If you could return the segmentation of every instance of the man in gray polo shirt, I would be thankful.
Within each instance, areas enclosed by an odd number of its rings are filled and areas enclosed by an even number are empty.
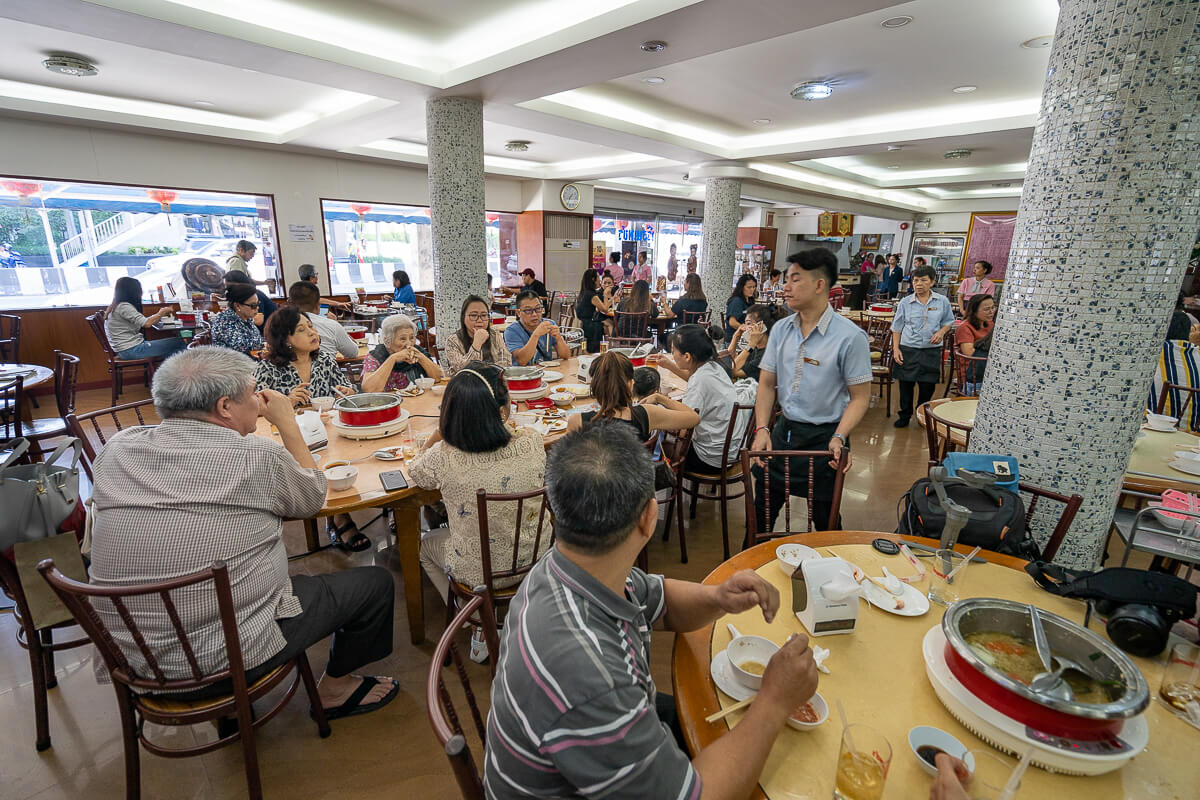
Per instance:
[[[717,587],[650,576],[632,566],[656,528],[657,512],[651,456],[627,424],[602,422],[571,433],[548,452],[546,473],[549,501],[556,514],[556,545],[526,577],[508,612],[492,693],[484,771],[488,798],[560,797],[681,798],[738,798],[747,797],[758,779],[768,753],[788,714],[816,692],[817,674],[806,636],[794,636],[768,663],[759,697],[735,728],[691,760],[679,746],[657,711],[662,705],[673,711],[673,700],[657,694],[649,666],[651,625],[676,632],[700,629],[723,615],[760,607],[765,619],[772,620],[779,608],[779,593],[754,571],[741,571]]]

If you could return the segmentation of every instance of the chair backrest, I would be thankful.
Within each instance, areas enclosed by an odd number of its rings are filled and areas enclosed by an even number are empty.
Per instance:
[[[36,567],[98,649],[114,682],[136,691],[193,691],[229,679],[238,693],[246,692],[246,678],[228,570],[224,562],[218,561],[203,570],[168,580],[125,586],[103,586],[76,581],[62,574],[51,559],[46,559]],[[184,589],[193,596],[206,591],[215,593],[229,665],[215,672],[205,672],[197,658],[188,632],[184,628],[172,593]],[[168,620],[177,639],[168,644],[172,653],[177,647],[182,654],[188,677],[168,677],[161,664],[165,646],[150,647],[139,624],[139,618],[143,621],[150,618]],[[144,671],[138,672],[117,640],[130,641],[146,665]],[[103,617],[114,621],[111,630]],[[206,590],[199,587],[211,582],[212,586]]]
[[[952,363],[952,368],[956,383],[956,389],[959,393],[966,382],[979,383],[979,379],[970,381],[971,374],[976,368],[981,372],[986,365],[988,360],[987,356],[969,356],[955,348],[950,351]]]
[[[573,307],[568,309],[564,309],[559,316],[557,321],[560,329],[565,328],[572,327],[571,322],[572,324],[574,318]]]
[[[563,294],[560,292],[551,292],[550,297],[548,311],[548,317],[553,320],[557,320],[561,314],[564,306]]]
[[[828,463],[833,457],[832,451],[761,451],[743,450],[741,457],[749,545],[752,546],[771,539],[799,532],[809,532],[814,530],[814,476],[817,470],[836,468],[830,516],[825,527],[832,530],[840,516],[840,505],[845,474],[843,467],[847,451],[843,450],[835,466]],[[764,497],[761,498],[767,530],[759,530],[756,512],[754,483],[757,477],[751,473],[752,463],[756,458],[763,463],[764,481],[771,481],[772,465],[782,463],[782,484],[785,489],[782,502],[785,524],[784,530],[777,532],[770,530],[770,522],[773,518],[770,495],[764,482]],[[803,531],[793,530],[790,501],[791,474],[797,459],[807,460],[808,476],[806,498],[807,502],[806,527]],[[781,468],[775,466],[777,476]]]
[[[1195,398],[1200,392],[1200,387],[1193,387],[1185,385],[1170,383],[1164,383],[1158,397],[1156,413],[1164,414],[1168,397],[1171,401],[1171,416],[1177,417],[1180,421],[1178,427],[1189,428],[1186,419],[1188,405],[1195,402]]]
[[[97,311],[92,314],[87,316],[86,320],[100,344],[103,350],[110,361],[116,359],[116,354],[109,341],[104,326],[104,311]]]
[[[489,493],[482,489],[477,490],[477,503],[484,584],[490,596],[495,597],[497,585],[508,586],[520,580],[531,570],[539,555],[553,543],[553,530],[546,530],[550,517],[545,486],[528,492],[507,494]],[[493,537],[490,521],[495,506],[506,503],[515,503],[515,522],[512,537],[512,555],[506,564],[493,563],[491,544]],[[528,540],[525,524],[526,511],[536,505],[537,511],[537,523],[533,532],[534,540],[532,549],[533,557],[523,563],[520,556],[522,538]],[[503,536],[504,532],[496,531],[495,536]]]
[[[22,428],[22,416],[24,409],[24,399],[23,376],[18,375],[0,382],[0,437],[7,441],[20,435]]]
[[[61,417],[65,418],[69,414],[73,412],[75,407],[77,380],[80,361],[79,357],[58,350],[54,350],[55,365],[54,370],[56,403]]]
[[[15,363],[19,362],[20,333],[21,319],[20,315],[0,314],[0,363]]]
[[[840,286],[835,286],[830,291],[830,297],[829,301],[834,310],[840,311],[844,305],[845,297],[844,290],[842,290]]]
[[[465,604],[444,631],[434,651],[429,668],[426,687],[427,714],[432,728],[450,763],[463,800],[484,800],[484,793],[482,777],[467,741],[452,695],[443,676],[444,669],[451,663],[457,675],[463,699],[467,705],[482,750],[486,742],[486,726],[472,688],[468,672],[456,640],[485,601],[481,596],[474,596]]]
[[[649,312],[633,312],[617,311],[615,314],[614,337],[625,339],[644,339],[648,341],[648,328],[650,316]]]
[[[728,465],[732,462],[736,462],[738,453],[749,447],[753,437],[753,427],[752,423],[755,404],[744,404],[735,402],[732,408],[730,418],[725,435],[722,451],[722,465]],[[735,439],[737,424],[743,414],[746,414],[749,418],[741,436]]]
[[[65,416],[70,433],[81,440],[83,451],[83,465],[89,478],[92,478],[92,465],[99,452],[107,441],[108,436],[127,427],[134,427],[129,417],[131,411],[137,420],[137,425],[143,426],[148,424],[142,414],[142,409],[154,406],[152,398],[80,414],[70,413]]]
[[[1042,550],[1042,560],[1047,561],[1053,560],[1071,524],[1083,501],[1082,496],[1078,494],[1066,495],[1023,482],[1019,482],[1019,494],[1030,496],[1026,504],[1026,530],[1032,531],[1035,513],[1039,503],[1043,498],[1063,504],[1063,509],[1050,536]]]
[[[882,352],[887,352],[891,351],[891,321],[885,319],[872,317],[868,319],[867,328],[867,332],[870,343],[870,348]]]
[[[938,416],[936,412],[936,404],[927,403],[921,408],[924,414],[930,467],[940,464],[949,452],[968,450],[972,430],[972,426],[947,420]]]
[[[432,293],[416,293],[416,304],[426,312],[426,328],[435,326],[434,305],[434,301]]]
[[[699,324],[707,326],[710,318],[710,312],[707,310],[698,312],[683,310],[681,324]]]
[[[202,329],[197,329],[187,347],[189,349],[193,349],[205,346],[210,346],[212,343],[212,337],[211,328],[206,328]]]

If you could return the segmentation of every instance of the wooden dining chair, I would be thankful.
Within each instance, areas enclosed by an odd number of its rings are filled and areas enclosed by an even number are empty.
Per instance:
[[[981,383],[983,371],[987,364],[988,356],[969,356],[954,348],[951,352],[952,373],[951,380],[947,382],[944,396],[948,396],[952,393],[957,396],[978,396],[978,393],[967,395],[963,393],[963,388],[968,382]],[[969,376],[977,369],[981,380],[969,381]]]
[[[120,712],[124,751],[127,800],[140,798],[140,747],[155,755],[170,758],[198,757],[241,740],[249,798],[258,800],[263,797],[258,761],[255,730],[279,713],[303,682],[319,735],[323,738],[331,733],[308,660],[304,653],[250,682],[246,673],[228,570],[223,562],[178,578],[130,586],[101,586],[73,580],[61,573],[50,558],[36,567],[96,646],[111,679]],[[172,592],[201,594],[215,601],[228,667],[206,673],[195,654],[199,646],[184,628]],[[151,739],[145,727],[147,722],[163,726],[188,726],[236,716],[239,730],[210,742],[184,747],[172,747]],[[176,640],[150,645],[137,620],[154,617],[170,620]],[[181,653],[185,662],[180,674],[168,676],[161,662],[166,653]],[[178,693],[204,693],[205,700],[179,700]],[[284,691],[268,703],[265,697],[291,677]],[[255,717],[251,705],[256,701],[269,706]],[[130,653],[117,644],[123,640]]]
[[[739,452],[749,446],[752,437],[754,404],[733,403],[721,451],[721,463],[727,465],[723,470],[697,471],[682,465],[678,489],[681,503],[684,495],[690,495],[689,519],[695,519],[698,499],[713,500],[719,502],[724,558],[728,559],[730,555],[728,524],[728,501],[743,496],[740,487],[731,494],[729,486],[741,484],[743,476],[741,460],[736,457]],[[735,436],[738,423],[744,414],[746,418],[746,424],[741,436]],[[681,542],[684,535],[683,521],[680,515],[678,529]],[[703,493],[703,488],[712,488],[712,493]]]
[[[617,311],[615,316],[614,331],[613,335],[609,337],[610,346],[623,347],[636,347],[653,341],[649,334],[648,329],[650,318],[649,312],[629,312]]]
[[[699,324],[708,327],[710,318],[710,310],[698,312],[683,310],[680,324]]]
[[[143,426],[158,423],[156,418],[149,422],[143,415],[144,410],[153,410],[153,399],[146,399],[126,404],[79,414],[70,413],[65,417],[71,435],[81,439],[83,451],[82,463],[89,480],[93,478],[92,467],[97,455],[113,434],[127,427]]]
[[[522,493],[489,493],[483,489],[477,490],[477,513],[482,561],[483,584],[472,587],[450,579],[450,595],[447,599],[447,620],[451,619],[458,608],[473,597],[482,597],[484,601],[474,622],[482,628],[493,672],[497,664],[499,652],[499,620],[501,608],[506,608],[539,556],[554,543],[553,528],[545,487]],[[492,542],[494,536],[504,536],[502,531],[494,531],[492,523],[497,507],[515,503],[511,556],[504,564],[493,561]],[[521,543],[528,542],[530,531],[525,530],[525,523],[533,521],[536,515],[536,523],[533,534],[532,558],[526,561],[521,560]]]
[[[685,429],[677,432],[663,432],[661,450],[655,462],[657,470],[659,462],[664,465],[671,475],[671,495],[664,518],[663,541],[667,541],[669,537],[673,514],[677,521],[681,563],[688,563],[687,547],[683,524],[683,506],[680,488],[683,462],[690,447],[693,429]],[[656,448],[656,437],[645,443],[653,455]],[[648,565],[643,562],[639,564],[645,570]]]
[[[483,597],[475,595],[468,599],[447,626],[436,646],[431,659],[426,682],[426,703],[428,718],[434,733],[449,761],[463,800],[484,800],[483,778],[479,766],[474,757],[463,726],[462,704],[465,703],[474,727],[474,737],[481,753],[486,745],[485,717],[476,699],[469,674],[472,668],[463,657],[456,640],[480,613],[485,602]],[[456,693],[460,696],[460,705],[456,707],[454,699],[443,673],[452,666],[459,682]]]
[[[887,320],[872,318],[868,320],[867,330],[872,367],[872,385],[878,388],[879,396],[885,399],[885,417],[889,417],[894,380],[892,372],[894,358],[891,343],[891,323]]]
[[[51,439],[69,435],[69,428],[65,417],[74,412],[77,382],[80,358],[55,349],[54,354],[55,363],[54,372],[55,402],[60,416],[38,418],[22,422],[21,430],[17,435],[30,441],[30,454],[35,459],[39,458],[45,449],[40,444]]]
[[[1046,543],[1042,548],[1041,559],[1048,562],[1053,560],[1071,525],[1084,499],[1078,493],[1067,495],[1024,482],[1018,482],[1019,495],[1029,495],[1025,503],[1026,513],[1025,518],[1027,530],[1033,532],[1036,511],[1041,500],[1045,500],[1060,503],[1063,507]]]
[[[928,468],[941,464],[948,452],[969,450],[970,438],[973,426],[951,421],[940,417],[936,411],[937,404],[930,402],[920,407],[924,415],[929,459]]]
[[[24,428],[25,401],[24,376],[16,375],[9,378],[0,379],[0,442],[19,437]]]
[[[1160,390],[1156,407],[1156,414],[1167,414],[1178,418],[1179,422],[1176,426],[1184,430],[1193,430],[1191,426],[1185,421],[1189,404],[1196,409],[1196,398],[1200,393],[1200,387],[1195,387],[1172,383],[1164,383]]]
[[[12,314],[0,314],[0,363],[18,363],[20,360],[21,316]]]
[[[831,468],[829,462],[833,457],[832,451],[760,451],[744,450],[741,454],[741,475],[743,479],[747,526],[746,548],[769,540],[798,533],[812,532],[817,529],[814,520],[814,470]],[[783,485],[786,489],[781,509],[785,523],[783,531],[772,531],[772,511],[769,490],[763,499],[764,513],[767,530],[759,530],[755,502],[757,488],[755,483],[761,469],[764,481],[769,481],[771,464],[777,459],[783,462]],[[791,499],[792,473],[799,460],[807,461],[806,526],[802,531],[792,527]],[[830,517],[826,521],[826,529],[832,530],[840,526],[840,507],[845,475],[843,466],[847,451],[843,450],[836,466]],[[756,458],[764,463],[762,467],[755,467],[752,463]]]
[[[85,317],[106,356],[108,372],[112,379],[112,405],[116,406],[124,388],[125,373],[130,372],[141,372],[140,376],[149,390],[152,383],[154,370],[157,363],[161,362],[162,358],[120,359],[108,339],[104,326],[104,311],[98,311]]]

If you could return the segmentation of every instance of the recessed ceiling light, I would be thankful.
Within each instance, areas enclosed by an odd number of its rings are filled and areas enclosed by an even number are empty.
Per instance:
[[[643,52],[652,53],[662,52],[668,46],[666,42],[659,40],[652,40],[641,43],[640,48]]]
[[[816,81],[809,81],[796,84],[789,94],[795,99],[801,99],[810,101],[828,98],[833,92],[833,88],[828,82]]]
[[[887,166],[888,169],[896,170],[901,168],[899,167],[902,165],[896,164],[892,164]]]
[[[511,140],[505,143],[505,150],[512,152],[524,152],[528,151],[529,147],[532,142],[528,140]]]
[[[965,159],[970,157],[972,153],[972,150],[964,148],[959,148],[950,150],[944,153],[944,159]]]
[[[48,71],[75,77],[83,77],[94,76],[98,74],[98,68],[87,60],[75,56],[63,54],[52,54],[41,62]]]
[[[900,15],[886,19],[880,23],[882,28],[889,29],[894,29],[906,26],[913,21],[913,17],[909,15]]]
[[[1032,38],[1021,43],[1021,47],[1025,49],[1041,49],[1051,46],[1053,39],[1053,35],[1046,35]]]
[[[997,183],[992,183],[991,186],[995,188],[1007,188],[1013,185],[1009,182],[999,182]]]
[[[198,100],[194,103],[199,106],[210,107],[216,105],[212,101],[202,100]]]
[[[978,87],[973,85],[965,85],[954,87],[952,91],[955,93],[963,94],[970,93],[976,91]]]
[[[647,77],[648,78],[643,79],[645,83],[655,85],[659,85],[665,83],[665,78],[657,76]]]
[[[771,124],[772,120],[767,118],[761,118],[752,120],[753,125],[767,125]]]
[[[904,150],[902,145],[887,145],[887,151],[892,152]]]

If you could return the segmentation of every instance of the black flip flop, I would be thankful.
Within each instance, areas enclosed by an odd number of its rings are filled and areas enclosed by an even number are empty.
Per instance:
[[[369,713],[379,709],[391,702],[398,694],[398,682],[393,680],[391,690],[381,699],[373,703],[363,704],[362,701],[379,682],[376,677],[366,676],[350,696],[339,706],[324,711],[327,721]]]
[[[344,550],[352,552],[359,552],[369,549],[372,544],[370,539],[357,529],[355,523],[350,522],[339,528],[330,523],[327,524],[327,530],[332,544]],[[342,534],[350,530],[354,530],[354,534],[347,540],[342,540]]]

